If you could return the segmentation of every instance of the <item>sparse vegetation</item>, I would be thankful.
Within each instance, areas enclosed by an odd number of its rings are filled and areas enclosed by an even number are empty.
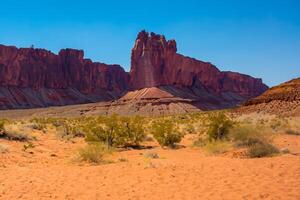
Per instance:
[[[86,146],[79,150],[79,154],[80,160],[93,163],[97,163],[97,164],[105,162],[104,161],[104,156],[112,151],[110,150],[112,149],[108,149],[106,145],[102,143],[89,143],[91,144],[87,144]]]
[[[28,141],[34,138],[29,134],[33,129],[38,130],[56,130],[57,135],[61,138],[66,139],[70,139],[76,137],[85,137],[85,141],[90,145],[82,154],[96,151],[96,148],[101,149],[94,144],[106,145],[106,149],[115,148],[138,147],[145,141],[153,141],[154,139],[163,147],[176,148],[185,134],[198,134],[197,138],[194,142],[194,146],[203,148],[212,154],[223,153],[233,148],[248,148],[249,158],[257,152],[262,152],[266,149],[272,149],[267,144],[271,145],[272,134],[269,133],[282,127],[286,126],[290,129],[285,128],[287,134],[299,135],[299,133],[285,123],[286,119],[276,118],[270,120],[259,119],[255,122],[248,117],[244,121],[232,120],[229,113],[221,112],[207,112],[205,113],[194,113],[161,117],[124,117],[116,115],[108,116],[69,118],[38,118],[28,121],[10,121],[0,120],[0,137],[4,137],[11,140]],[[25,150],[32,147],[29,143],[24,145]],[[257,153],[260,157],[269,154]],[[26,127],[31,129],[27,131]]]
[[[172,148],[175,148],[177,143],[179,143],[184,135],[179,132],[178,132],[176,128],[174,123],[170,120],[169,119],[165,119],[163,120],[162,120],[154,122],[152,129],[154,137],[158,142],[160,145],[164,147],[164,146]]]
[[[211,141],[207,143],[204,145],[204,149],[208,152],[212,154],[220,154],[224,153],[228,151],[232,148],[232,144],[230,142],[223,140],[214,140],[216,141]]]
[[[105,143],[108,147],[115,147],[124,145],[126,142],[126,137],[125,133],[122,129],[120,121],[116,115],[112,116],[104,119],[100,117],[95,119],[95,121],[90,121],[85,125],[84,129],[86,133],[86,137],[85,139],[88,143],[99,142]]]
[[[125,132],[125,139],[127,140],[126,143],[127,146],[140,146],[140,143],[144,141],[146,139],[146,135],[144,131],[143,124],[143,120],[141,117],[137,116],[129,118],[130,117],[123,118],[121,128],[124,128],[124,130],[121,130]]]
[[[29,130],[21,124],[15,123],[17,124],[5,124],[4,129],[1,135],[1,137],[3,137],[9,140],[24,141],[28,141],[34,139],[30,134],[29,136]]]
[[[214,113],[209,117],[210,123],[209,121],[209,126],[207,134],[210,141],[225,139],[228,136],[230,128],[232,128],[234,123],[233,122],[233,121],[226,116],[223,112],[216,112],[218,113]]]
[[[29,121],[32,123],[30,124],[32,129],[43,131],[45,132],[47,127],[47,124],[41,119],[35,118]]]
[[[27,144],[24,144],[23,147],[23,151],[27,151],[27,149],[31,149],[35,147],[35,145],[31,142],[27,142]]]
[[[0,135],[2,131],[3,132],[4,131],[4,127],[5,121],[4,120],[0,120]]]
[[[266,131],[265,132],[264,127],[260,126],[255,126],[247,124],[241,124],[234,126],[230,131],[230,136],[237,146],[249,146],[253,145],[257,143],[266,142],[270,140],[271,138],[270,134]]]
[[[65,122],[63,126],[63,135],[60,135],[64,138],[71,139],[69,138],[80,137],[84,137],[85,135],[81,130],[81,128],[80,128],[78,123],[75,121],[67,121],[69,122]]]
[[[197,147],[201,147],[205,146],[208,142],[207,140],[201,137],[199,137],[193,142],[193,146]]]
[[[256,143],[248,147],[247,155],[251,158],[258,158],[272,156],[279,153],[279,152],[278,148],[277,148],[271,144],[266,142],[258,142],[260,143]]]

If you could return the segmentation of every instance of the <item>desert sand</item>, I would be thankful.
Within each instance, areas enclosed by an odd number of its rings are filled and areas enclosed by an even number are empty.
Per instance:
[[[296,136],[280,134],[274,139],[278,147],[288,147],[291,153],[267,158],[248,159],[236,157],[233,153],[222,154],[216,156],[208,155],[199,148],[192,147],[192,135],[186,136],[181,143],[182,147],[175,150],[163,149],[153,142],[144,145],[152,146],[152,149],[132,150],[124,150],[115,152],[105,159],[112,162],[96,165],[76,161],[76,151],[86,144],[81,137],[68,141],[58,140],[54,134],[36,133],[38,139],[33,142],[36,147],[23,151],[23,142],[8,141],[0,139],[0,143],[9,146],[9,152],[0,154],[0,200],[25,199],[97,199],[101,200],[106,199],[160,199],[226,199],[230,200],[239,199],[273,199],[296,200],[300,199],[300,136]],[[156,152],[159,156],[158,160],[145,157],[146,152]]]

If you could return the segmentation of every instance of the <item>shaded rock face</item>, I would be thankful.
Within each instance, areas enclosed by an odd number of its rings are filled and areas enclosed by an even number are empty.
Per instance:
[[[42,49],[23,48],[19,49],[15,47],[0,46],[0,86],[4,86],[27,87],[37,89],[43,88],[62,89],[69,88],[67,87],[75,88],[85,93],[89,93],[93,92],[97,89],[104,89],[112,91],[122,91],[126,90],[129,76],[119,65],[108,65],[101,63],[95,63],[88,59],[84,59],[84,53],[82,50],[66,49],[60,51],[57,56],[49,51]]]
[[[130,78],[130,89],[132,90],[141,89],[147,87],[152,87],[168,85],[172,85],[180,87],[194,87],[203,88],[213,93],[232,92],[236,93],[248,98],[259,95],[269,88],[263,83],[261,79],[257,79],[250,76],[232,72],[223,72],[210,63],[201,61],[178,54],[177,51],[176,42],[172,40],[167,41],[164,36],[152,33],[150,34],[144,31],[139,33],[133,49],[132,49]]]
[[[19,48],[0,45],[0,108],[22,108],[39,107],[55,105],[65,105],[69,104],[93,102],[99,100],[111,100],[119,97],[123,92],[127,90],[128,85],[129,75],[118,65],[108,65],[101,63],[95,63],[88,59],[84,59],[84,53],[82,50],[66,49],[61,50],[57,56],[49,51],[43,49]]]

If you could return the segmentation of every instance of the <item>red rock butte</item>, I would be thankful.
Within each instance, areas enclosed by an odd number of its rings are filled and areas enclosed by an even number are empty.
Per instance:
[[[218,93],[231,91],[246,97],[251,97],[259,95],[267,89],[268,87],[262,83],[262,79],[253,78],[249,76],[233,72],[223,72],[210,63],[201,61],[178,54],[177,51],[176,40],[171,40],[167,41],[164,36],[151,33],[150,36],[147,32],[143,31],[138,34],[138,36],[134,48],[132,49],[131,60],[131,68],[130,75],[131,79],[130,84],[130,89],[139,89],[147,87],[161,86],[166,85],[171,85],[183,87],[203,87],[211,92]]]
[[[131,66],[130,73],[126,72],[120,65],[109,65],[92,61],[84,58],[83,50],[65,49],[61,50],[57,55],[44,49],[22,48],[0,45],[0,109],[28,108],[99,102],[121,99],[128,101],[133,100],[131,96],[144,96],[136,94],[143,88],[156,88],[164,92],[150,92],[145,99],[160,99],[160,96],[153,96],[149,94],[163,94],[168,93],[176,99],[187,100],[192,100],[197,107],[204,109],[212,109],[232,107],[250,98],[258,96],[269,88],[261,80],[250,76],[234,72],[223,72],[210,63],[201,61],[178,54],[176,40],[168,40],[162,35],[141,31],[138,35],[131,56]],[[131,91],[135,91],[135,95],[130,95]]]

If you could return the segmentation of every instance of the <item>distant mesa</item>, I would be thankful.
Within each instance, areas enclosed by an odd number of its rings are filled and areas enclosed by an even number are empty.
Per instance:
[[[61,50],[58,55],[44,49],[22,48],[0,45],[0,109],[10,109],[29,108],[100,102],[105,102],[105,108],[117,108],[121,112],[124,105],[128,107],[133,106],[138,111],[143,110],[143,106],[155,110],[155,106],[162,110],[172,109],[176,112],[176,105],[180,105],[181,112],[188,112],[192,109],[208,110],[233,107],[261,94],[269,88],[259,79],[246,75],[234,72],[223,72],[210,63],[201,61],[181,55],[177,53],[177,45],[175,40],[168,40],[162,35],[141,31],[138,35],[131,53],[131,68],[129,74],[120,65],[109,65],[92,61],[84,58],[83,50],[65,49]]]

